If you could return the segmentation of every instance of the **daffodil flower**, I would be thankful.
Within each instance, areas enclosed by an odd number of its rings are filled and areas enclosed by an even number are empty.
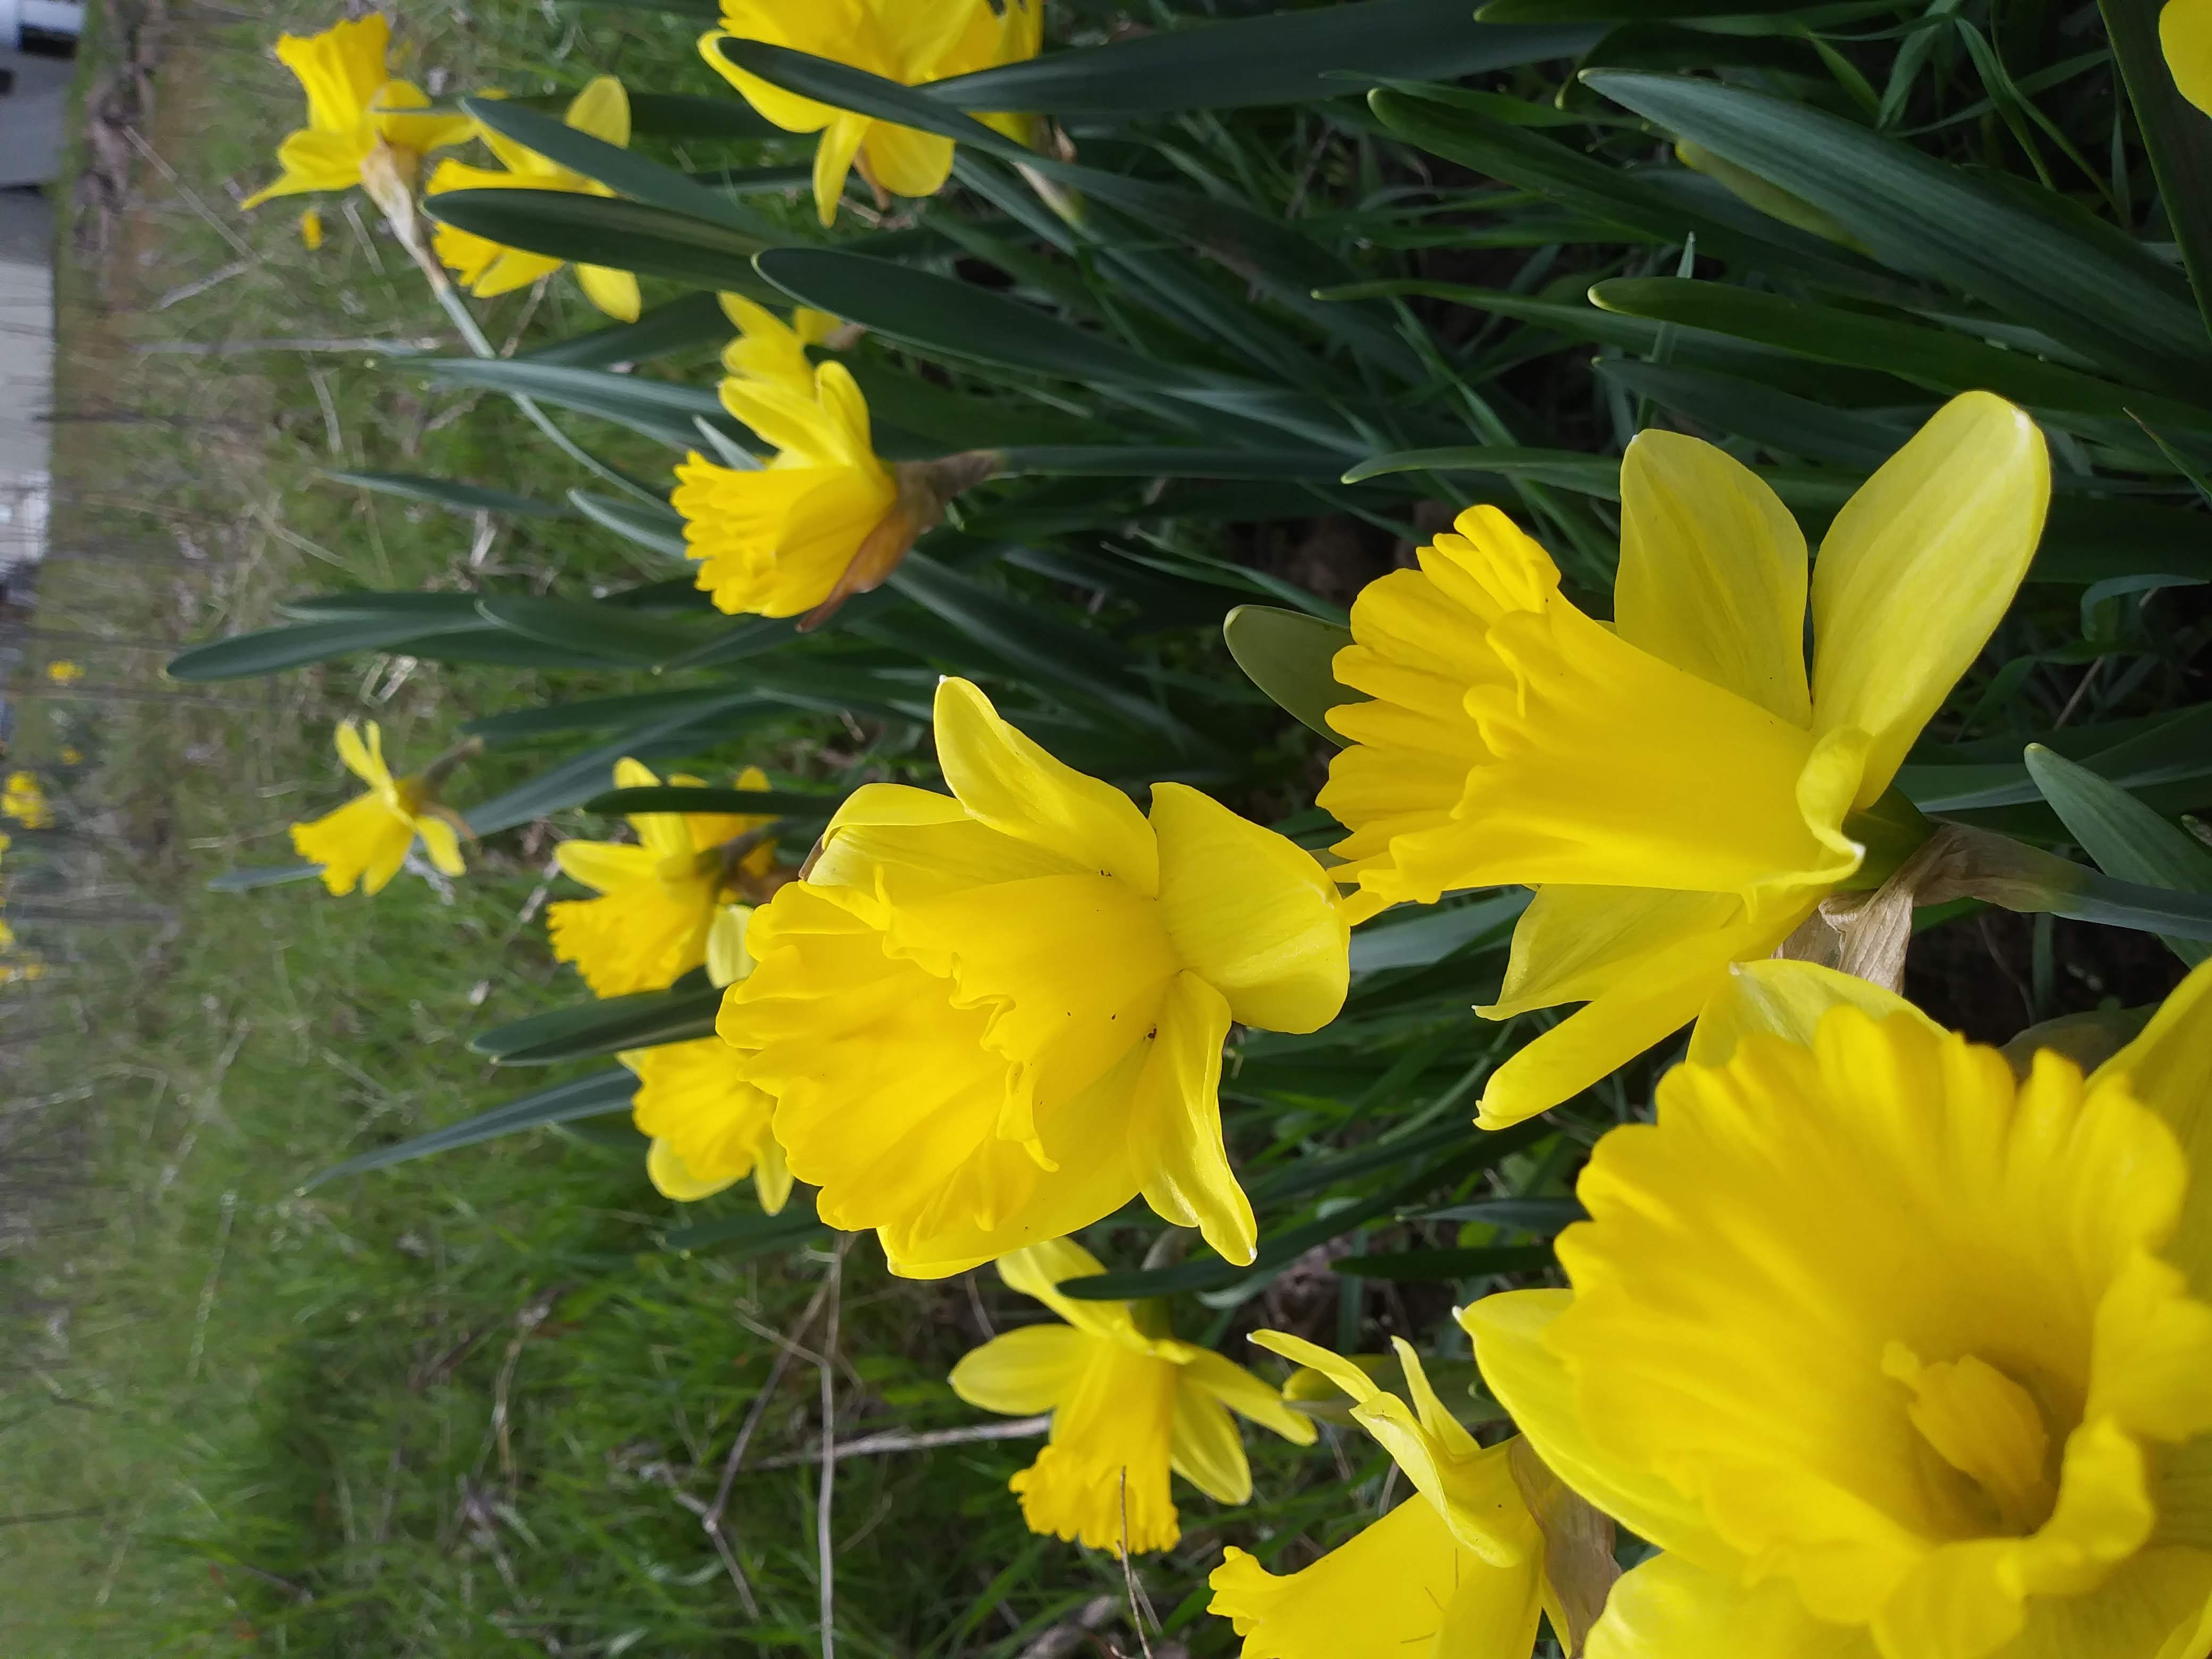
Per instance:
[[[789,1169],[769,1128],[774,1100],[744,1079],[744,1056],[714,1036],[623,1053],[617,1057],[639,1079],[632,1103],[634,1124],[648,1139],[647,1176],[663,1195],[679,1201],[696,1201],[751,1176],[763,1212],[777,1214],[787,1202],[792,1184]],[[719,988],[745,976],[753,964],[742,943],[751,906],[726,903],[717,909],[711,923],[704,957],[711,982]]]
[[[1740,972],[1705,1048],[1725,1060],[1679,1066],[1659,1084],[1656,1124],[1619,1127],[1599,1142],[1577,1188],[1592,1218],[1562,1233],[1557,1252],[1573,1288],[1492,1295],[1464,1314],[1486,1382],[1562,1480],[1665,1552],[1620,1579],[1588,1646],[1589,1659],[1704,1659],[1736,1654],[1885,1659],[2191,1659],[2212,1644],[2212,966],[2198,969],[2134,1042],[2091,1075],[2046,1049],[2020,1080],[1999,1053],[1944,1032],[1893,997],[1804,963],[1771,963]]]
[[[32,774],[22,771],[11,772],[0,793],[0,814],[21,823],[26,830],[36,830],[52,827],[56,817],[44,788]]]
[[[320,818],[291,826],[289,837],[301,857],[320,866],[322,879],[331,894],[345,895],[359,885],[367,895],[379,894],[401,867],[418,836],[434,868],[448,877],[460,876],[465,869],[455,823],[435,802],[436,772],[459,757],[461,750],[423,774],[395,779],[382,757],[380,726],[345,720],[334,736],[337,755],[345,768],[369,787],[368,792]]]
[[[909,87],[1035,56],[1041,41],[1042,0],[1006,0],[1003,19],[987,0],[811,0],[801,6],[778,0],[722,0],[722,28],[702,36],[699,46],[708,64],[732,84],[765,119],[790,132],[821,132],[814,162],[813,187],[820,222],[832,224],[849,173],[855,165],[878,198],[933,196],[950,175],[955,147],[951,139],[839,109],[782,89],[730,64],[718,47],[724,39],[757,41],[826,58]]]
[[[382,14],[373,15],[343,21],[313,37],[284,35],[277,42],[276,55],[299,79],[307,96],[308,125],[286,136],[278,150],[280,178],[242,204],[248,210],[276,197],[308,191],[347,189],[363,182],[363,165],[381,148],[395,163],[403,179],[411,179],[423,153],[465,142],[476,125],[465,116],[423,113],[428,98],[411,82],[389,76],[386,64],[391,26]]]
[[[1770,956],[1827,896],[1863,877],[1871,820],[1909,747],[2002,619],[2039,541],[2050,488],[2045,443],[2029,417],[1993,395],[1954,398],[1837,514],[1810,577],[1813,670],[1805,666],[1806,544],[1793,519],[1759,477],[1709,443],[1656,430],[1636,437],[1621,464],[1622,543],[1613,624],[1594,622],[1561,596],[1552,559],[1494,507],[1475,507],[1419,555],[1420,568],[1384,575],[1358,596],[1335,676],[1373,699],[1333,708],[1330,722],[1349,739],[1318,799],[1352,831],[1339,846],[1355,918],[1461,888],[1514,883],[1538,890],[1518,927],[1494,1019],[1571,1001],[1590,1005],[1523,1048],[1489,1078],[1480,1122],[1501,1127],[1564,1100],[1690,1021],[1733,962]]]
[[[1053,1413],[1049,1443],[1031,1465],[1010,1480],[1030,1529],[1097,1548],[1138,1553],[1172,1548],[1181,1539],[1180,1522],[1170,1492],[1171,1468],[1223,1504],[1243,1504],[1252,1496],[1249,1468],[1232,1412],[1304,1446],[1316,1438],[1314,1424],[1285,1405],[1277,1389],[1218,1353],[1148,1329],[1143,1310],[1127,1302],[1071,1299],[1055,1288],[1065,1280],[1103,1273],[1097,1260],[1073,1241],[1063,1239],[1030,1247],[1000,1259],[998,1271],[1009,1287],[1043,1303],[1065,1322],[1024,1326],[996,1337],[958,1362],[948,1381],[960,1398],[982,1409],[1014,1415]]]
[[[636,844],[571,840],[555,849],[561,872],[602,896],[553,903],[547,909],[548,931],[556,959],[574,963],[594,994],[604,997],[665,988],[707,960],[709,937],[731,894],[768,879],[775,866],[775,842],[752,838],[774,816],[654,812],[632,815],[629,820],[638,838]],[[663,782],[648,767],[627,757],[613,769],[617,788],[650,787]],[[748,768],[734,781],[740,790],[766,790],[769,780],[757,768]],[[678,774],[665,780],[671,787],[704,787],[704,780]]]
[[[477,129],[505,170],[480,168],[449,159],[441,162],[428,183],[427,196],[461,190],[521,189],[613,198],[617,192],[484,126]],[[565,260],[507,246],[451,224],[440,224],[433,242],[437,257],[479,298],[489,298],[523,288],[562,269]],[[595,78],[571,101],[563,117],[565,125],[613,145],[628,147],[631,124],[627,94],[618,78],[605,76]],[[635,321],[641,310],[638,279],[629,271],[580,263],[574,269],[585,295],[601,311],[624,322]]]
[[[2160,13],[2159,24],[2162,51],[2179,90],[2189,102],[2208,115],[2212,115],[2212,0],[2168,0]]]
[[[1544,1534],[1522,1487],[1548,1479],[1516,1441],[1483,1448],[1442,1404],[1410,1346],[1395,1342],[1413,1406],[1378,1387],[1361,1365],[1282,1333],[1261,1330],[1251,1340],[1330,1378],[1354,1399],[1352,1415],[1389,1453],[1415,1488],[1404,1503],[1319,1560],[1289,1576],[1272,1575],[1248,1552],[1231,1547],[1211,1577],[1212,1613],[1229,1619],[1243,1641],[1241,1659],[1529,1659],[1541,1612],[1549,1612],[1555,1630],[1578,1629],[1554,1584]]]
[[[723,312],[739,333],[725,349],[721,361],[727,375],[789,387],[810,398],[816,393],[816,367],[805,348],[826,341],[841,325],[834,315],[803,307],[796,308],[787,324],[765,307],[739,295],[724,292],[719,295]]]
[[[1154,785],[1149,819],[1118,790],[1068,769],[1000,719],[977,687],[948,678],[935,696],[936,751],[951,795],[880,783],[857,789],[832,819],[808,873],[756,912],[746,940],[760,965],[727,994],[717,1029],[752,1058],[746,1075],[777,1100],[774,1128],[798,1177],[819,1187],[823,1219],[845,1230],[877,1229],[896,1272],[945,1275],[1088,1226],[1137,1195],[1237,1262],[1253,1260],[1255,1224],[1224,1150],[1217,1097],[1222,1049],[1232,1020],[1292,1033],[1318,1030],[1341,1006],[1349,975],[1341,902],[1312,855],[1182,785]]]
[[[67,659],[58,659],[49,664],[46,670],[47,677],[52,683],[60,685],[71,684],[83,678],[85,672],[80,664]]]
[[[831,362],[813,370],[810,380],[734,374],[720,382],[722,404],[777,452],[766,467],[738,470],[709,462],[695,452],[678,468],[671,504],[684,520],[687,552],[699,565],[696,583],[723,612],[785,617],[805,613],[811,627],[848,597],[878,586],[922,533],[942,520],[945,502],[996,469],[1000,458],[986,451],[890,468],[873,453],[866,402],[845,366]]]

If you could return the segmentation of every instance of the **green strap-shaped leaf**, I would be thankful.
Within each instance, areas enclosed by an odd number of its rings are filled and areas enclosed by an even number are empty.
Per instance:
[[[170,678],[186,683],[205,683],[260,677],[362,651],[391,649],[424,634],[426,626],[420,618],[382,617],[311,623],[253,630],[188,649],[169,661],[165,671]]]
[[[1340,746],[1349,741],[1330,726],[1325,716],[1330,708],[1367,698],[1335,681],[1332,666],[1334,653],[1353,643],[1347,627],[1297,611],[1272,606],[1247,605],[1231,610],[1223,624],[1224,636],[1234,660],[1256,687],[1304,724]]]
[[[2093,239],[2063,233],[2050,217],[2024,208],[2006,191],[1848,119],[1802,104],[1719,83],[1681,76],[1595,70],[1585,78],[1596,91],[1815,205],[1893,269],[1946,283],[2139,382],[2197,403],[2212,395],[2212,343],[2188,295],[2144,261],[2119,259]]]
[[[1055,115],[1163,112],[1188,109],[1244,107],[1356,95],[1368,85],[1400,78],[1444,81],[1581,54],[1605,33],[1595,27],[1497,26],[1474,22],[1466,0],[1370,0],[1309,11],[1292,11],[1147,35],[1100,46],[1050,53],[1029,61],[931,83],[928,93],[968,112],[1038,111]]]
[[[303,1193],[343,1176],[363,1173],[465,1146],[528,1128],[610,1115],[629,1109],[636,1087],[636,1079],[626,1070],[617,1068],[532,1092],[474,1117],[349,1160],[319,1173],[301,1187]]]
[[[574,805],[605,792],[616,761],[653,750],[656,745],[697,738],[702,748],[714,738],[737,729],[744,720],[757,718],[758,700],[746,689],[734,688],[721,696],[678,708],[569,758],[487,802],[479,803],[465,815],[472,830],[480,836],[525,823],[557,810]]]
[[[821,821],[829,817],[845,802],[846,794],[678,785],[636,786],[609,791],[582,803],[586,811],[602,815],[658,813],[727,814],[757,817],[786,816]]]
[[[2086,853],[2107,873],[2128,882],[2198,894],[2212,894],[2212,850],[2095,772],[2039,745],[2029,745],[2025,753],[2025,766],[2038,788]],[[2197,937],[2166,936],[2164,942],[2184,961],[2194,965],[2212,957],[2212,945]]]
[[[1426,1249],[1395,1253],[1340,1257],[1330,1264],[1334,1273],[1352,1277],[1401,1281],[1431,1281],[1461,1279],[1487,1275],[1540,1271],[1556,1264],[1550,1244],[1524,1244],[1461,1249]]]
[[[574,192],[517,188],[453,190],[424,198],[424,209],[430,217],[498,243],[556,258],[667,277],[772,301],[777,296],[755,274],[750,259],[766,245],[764,239],[698,216],[640,203]]]
[[[460,100],[463,110],[483,125],[573,172],[602,184],[630,201],[669,210],[721,226],[763,243],[772,243],[780,234],[775,223],[750,209],[647,156],[569,126],[563,120],[503,99],[471,97]]]
[[[631,726],[675,713],[695,714],[713,707],[727,710],[732,695],[726,687],[713,685],[691,689],[576,700],[507,711],[469,720],[460,729],[496,743],[552,734]],[[769,712],[786,706],[766,698],[757,698],[744,712]]]
[[[1343,453],[1309,449],[1216,449],[1170,447],[1089,446],[1028,446],[1006,449],[1005,471],[1012,475],[1072,477],[1181,477],[1224,480],[1339,482],[1347,458]]]
[[[664,1248],[684,1254],[712,1249],[721,1261],[734,1262],[775,1251],[793,1249],[827,1230],[817,1216],[813,1193],[803,1188],[794,1188],[782,1212],[772,1216],[754,1210],[668,1231],[660,1239]]]
[[[521,361],[463,357],[434,359],[417,366],[442,380],[521,395],[609,420],[679,449],[698,448],[702,443],[695,422],[705,419],[740,445],[757,447],[760,440],[726,412],[712,387],[691,386],[592,369]]]
[[[585,368],[607,368],[617,364],[643,362],[701,346],[726,341],[736,332],[714,293],[694,292],[647,311],[633,323],[593,330],[517,354],[512,361]]]
[[[479,613],[501,627],[566,650],[587,654],[611,664],[650,665],[666,662],[696,647],[703,636],[701,627],[606,603],[530,597],[495,597],[478,600]]]
[[[521,517],[560,517],[563,508],[493,487],[420,475],[331,470],[322,475],[333,482],[353,484],[371,490],[425,501],[461,512],[487,512]]]
[[[570,490],[569,501],[581,514],[629,541],[659,556],[679,562],[688,558],[687,545],[683,534],[683,519],[671,510],[656,507],[640,502],[604,496],[580,489]]]
[[[695,1039],[711,1034],[722,995],[700,971],[670,989],[602,999],[515,1021],[479,1035],[469,1045],[501,1066],[550,1064]]]
[[[2081,766],[2118,790],[2134,792],[2170,784],[2188,784],[2212,775],[2212,702],[2161,719],[2148,730],[2076,755]],[[2037,782],[2023,761],[1986,763],[1907,765],[1899,774],[1899,787],[1923,812],[1954,812],[2028,804],[2043,797]]]
[[[243,892],[318,878],[323,867],[316,864],[298,864],[290,866],[243,868],[227,872],[210,879],[205,884],[207,891],[226,893]]]

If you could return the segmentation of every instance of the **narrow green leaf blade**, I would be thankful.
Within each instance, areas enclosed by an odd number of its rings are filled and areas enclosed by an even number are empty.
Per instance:
[[[1308,614],[1273,606],[1247,605],[1231,610],[1223,624],[1224,637],[1234,660],[1256,687],[1307,726],[1341,747],[1348,741],[1329,726],[1325,716],[1330,708],[1367,698],[1334,680],[1332,665],[1334,653],[1353,643],[1350,629]]]
[[[2212,894],[2212,851],[2116,785],[2087,768],[2037,744],[2025,750],[2025,766],[2038,788],[2086,853],[2108,874],[2131,883],[2199,894]],[[2212,957],[2212,945],[2193,937],[2166,936],[2167,946],[2192,966]]]
[[[494,487],[421,475],[331,470],[322,475],[331,481],[431,503],[460,512],[487,512],[518,517],[561,517],[563,508]]]
[[[528,1128],[627,1111],[635,1091],[635,1079],[626,1070],[617,1068],[537,1091],[466,1120],[343,1162],[313,1176],[299,1189],[306,1192],[342,1177],[368,1172],[472,1145]]]

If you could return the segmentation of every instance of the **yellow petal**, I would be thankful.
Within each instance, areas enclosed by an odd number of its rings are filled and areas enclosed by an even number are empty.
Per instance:
[[[741,1176],[729,1176],[718,1178],[702,1178],[692,1173],[677,1148],[665,1138],[654,1138],[648,1147],[647,1164],[648,1176],[655,1188],[664,1196],[678,1202],[696,1201],[726,1189]]]
[[[2179,1138],[2191,1170],[2191,1201],[2185,1208],[2176,1237],[2165,1253],[2188,1273],[2196,1296],[2212,1302],[2212,961],[2197,966],[2168,997],[2138,1036],[2092,1074],[2092,1088],[2122,1080],[2130,1094],[2160,1115]]]
[[[1043,1304],[1066,1323],[1089,1336],[1121,1342],[1140,1341],[1128,1304],[1124,1302],[1079,1299],[1066,1296],[1056,1288],[1062,1281],[1101,1274],[1106,1270],[1095,1256],[1071,1238],[1060,1238],[1032,1245],[1002,1257],[998,1265],[1001,1279],[1011,1288]]]
[[[1221,1054],[1231,1019],[1227,1001],[1209,983],[1188,970],[1175,976],[1158,1018],[1157,1031],[1131,1106],[1146,1201],[1164,1218],[1179,1225],[1196,1226],[1207,1244],[1231,1262],[1250,1263],[1256,1255],[1256,1224],[1250,1205],[1229,1164],[1223,1139],[1218,1099]]]
[[[707,945],[707,964],[710,984],[721,988],[745,977],[755,965],[744,945],[745,931],[753,913],[752,906],[722,905],[716,913],[709,932]]]
[[[630,272],[595,265],[580,264],[575,267],[580,285],[591,302],[603,313],[623,322],[635,322],[640,313],[642,301],[636,276]]]
[[[1150,823],[1158,839],[1159,910],[1182,963],[1224,994],[1235,1020],[1276,1031],[1310,1032],[1327,1024],[1341,1008],[1348,984],[1348,929],[1334,884],[1312,855],[1285,837],[1251,823],[1187,786],[1165,782],[1154,785]]]
[[[1882,1659],[1866,1629],[1815,1621],[1788,1585],[1772,1580],[1753,1589],[1744,1588],[1736,1575],[1715,1574],[1670,1553],[1649,1560],[1617,1580],[1584,1650],[1587,1659]]]
[[[1850,500],[1828,530],[1814,569],[1811,599],[1815,644],[1813,700],[1816,732],[1856,728],[1869,734],[1874,744],[1855,799],[1862,808],[1882,795],[1921,730],[1983,648],[2012,601],[2041,535],[2050,489],[2048,451],[2041,432],[2024,412],[1990,393],[1976,392],[1953,398]]]
[[[1705,937],[1742,921],[1742,902],[1734,896],[1641,889],[1553,884],[1539,888],[1516,927],[1499,998],[1477,1010],[1488,1018],[1503,1018],[1565,1002],[1590,1000],[1621,985],[1649,980],[1656,961],[1686,940]]]
[[[865,142],[865,152],[872,176],[892,194],[912,198],[933,196],[943,186],[951,170],[955,148],[952,139],[884,122],[871,124]]]
[[[417,816],[412,823],[434,867],[447,877],[458,877],[465,873],[466,866],[460,848],[459,834],[452,824],[440,817]]]
[[[933,709],[936,747],[947,783],[967,811],[979,823],[1065,858],[1072,869],[1094,870],[1122,882],[1140,896],[1152,897],[1159,892],[1158,848],[1152,829],[1126,794],[1063,764],[999,717],[983,692],[965,679],[948,677],[939,683]]]
[[[628,97],[620,79],[611,76],[599,76],[590,82],[568,106],[564,118],[566,125],[613,145],[627,148],[630,139],[631,122]]]
[[[349,719],[341,723],[335,733],[336,751],[345,768],[372,787],[380,790],[390,787],[394,781],[381,756],[380,729],[376,722],[360,723]]]
[[[621,843],[571,841],[560,843],[555,849],[556,860],[563,875],[601,893],[656,879],[663,854],[650,848]]]
[[[311,126],[323,131],[343,131],[357,124],[386,78],[390,24],[381,14],[373,13],[361,18],[342,21],[315,36],[282,35],[275,49],[276,57],[298,77],[307,96]]]
[[[1310,1566],[1283,1577],[1269,1573],[1249,1553],[1231,1546],[1208,1581],[1213,1593],[1209,1611],[1231,1620],[1236,1633],[1243,1638],[1243,1659],[1527,1659],[1534,1636],[1534,1574],[1488,1567],[1460,1547],[1434,1507],[1417,1494]],[[1497,1647],[1445,1647],[1439,1639],[1455,1598],[1468,1586],[1470,1574],[1531,1582],[1525,1636],[1504,1621],[1486,1637]]]
[[[1834,1006],[1852,1005],[1876,1019],[1899,1016],[1918,1020],[1934,1035],[1942,1029],[1900,996],[1863,979],[1810,963],[1777,958],[1731,963],[1721,985],[1698,1015],[1686,1057],[1692,1064],[1708,1066],[1725,1064],[1746,1033],[1762,1033],[1810,1047],[1821,1018]]]
[[[1054,1413],[1051,1443],[1031,1466],[1012,1480],[1030,1529],[1106,1549],[1146,1551],[1172,1547],[1180,1536],[1179,1522],[1169,1490],[1177,1367],[1171,1360],[1115,1342],[1091,1343],[1089,1362]]]
[[[1547,1465],[1571,1491],[1668,1552],[1733,1574],[1741,1558],[1714,1535],[1696,1505],[1669,1483],[1610,1458],[1593,1443],[1577,1413],[1573,1378],[1543,1342],[1545,1330],[1572,1304],[1573,1292],[1561,1290],[1534,1290],[1494,1293],[1457,1312],[1458,1321],[1474,1340],[1476,1358],[1486,1383]]]
[[[964,1356],[951,1370],[947,1382],[960,1399],[981,1409],[1009,1415],[1025,1416],[1050,1411],[1072,1393],[1097,1339],[1064,1324],[1038,1324],[1007,1331]]]
[[[1296,1444],[1311,1444],[1317,1435],[1313,1419],[1288,1407],[1279,1390],[1221,1354],[1200,1349],[1186,1360],[1182,1372],[1183,1386],[1202,1389],[1238,1414],[1262,1425]]]
[[[1171,1468],[1219,1503],[1238,1506],[1249,1501],[1252,1494],[1251,1472],[1234,1418],[1216,1399],[1179,1379],[1175,1399],[1171,1432]]]
[[[415,836],[411,826],[389,809],[377,794],[361,795],[318,820],[291,825],[290,838],[301,858],[321,866],[321,875],[327,890],[337,896],[349,893],[359,884],[372,895],[386,884],[402,863]]]
[[[1809,727],[1812,712],[1803,649],[1808,557],[1802,531],[1771,489],[1749,469],[1710,443],[1675,433],[1647,429],[1629,443],[1621,466],[1622,548],[1615,591],[1615,623],[1620,637],[1680,668],[1747,699],[1794,726]]]
[[[2177,87],[2185,99],[2207,115],[2212,115],[2212,0],[2169,0],[2160,13],[2160,35],[2164,55]]]
[[[842,112],[834,116],[822,131],[814,158],[812,184],[819,222],[825,228],[833,225],[848,174],[873,124],[865,117]]]
[[[764,1214],[778,1215],[787,1202],[793,1185],[793,1176],[782,1148],[771,1132],[760,1141],[752,1173],[757,1200]]]

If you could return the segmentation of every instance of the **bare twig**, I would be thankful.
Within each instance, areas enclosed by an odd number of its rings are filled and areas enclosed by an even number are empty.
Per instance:
[[[821,1449],[822,1468],[817,1493],[817,1525],[821,1659],[835,1659],[835,1547],[831,1531],[836,1473],[835,1414],[835,1366],[840,1318],[842,1266],[851,1241],[849,1235],[841,1238],[831,1261],[825,1287],[829,1292],[819,1377],[822,1415]]]
[[[836,1445],[834,1454],[836,1460],[953,1445],[1031,1437],[1047,1432],[1051,1420],[1050,1414],[926,1431],[888,1431]],[[819,1463],[824,1455],[818,1446],[807,1450],[766,1459],[753,1466],[758,1470]]]
[[[1141,1599],[1130,1556],[1127,1499],[1127,1469],[1125,1464],[1120,1474],[1119,1487],[1121,1562],[1123,1573],[1132,1626],[1135,1630],[1145,1659],[1152,1659],[1152,1651],[1146,1627],[1149,1602]]]

